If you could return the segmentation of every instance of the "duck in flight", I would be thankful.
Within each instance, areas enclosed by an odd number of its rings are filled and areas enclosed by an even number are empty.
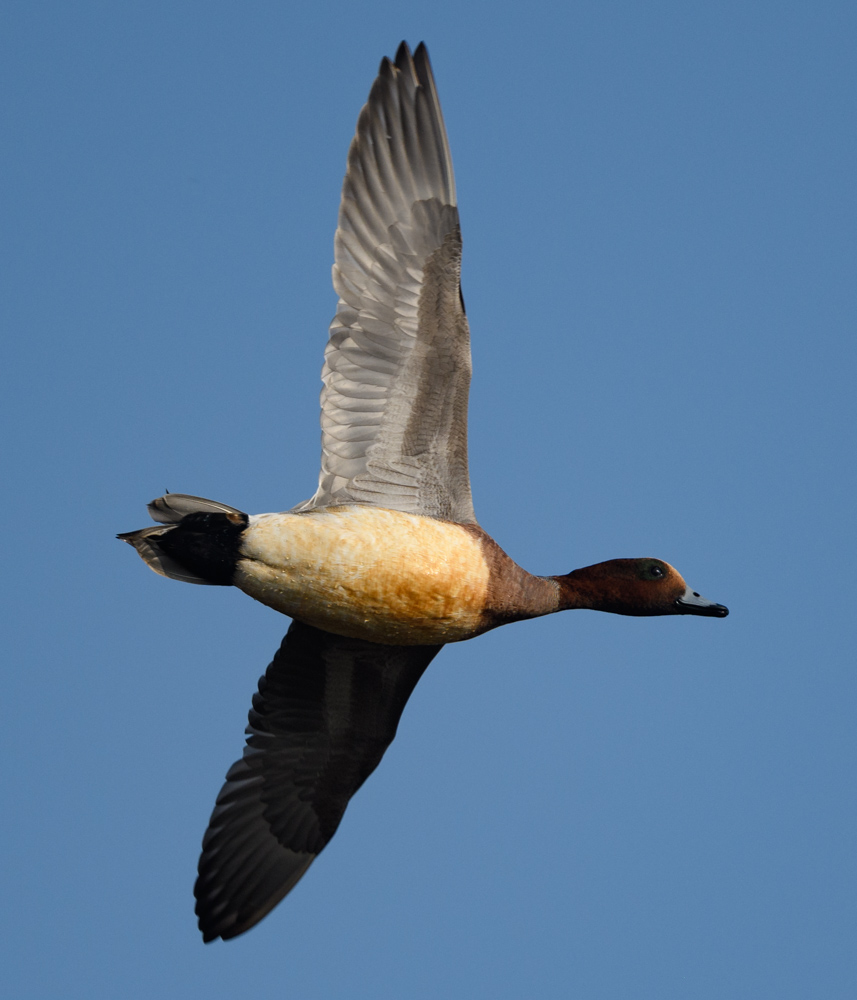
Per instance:
[[[656,558],[615,559],[554,577],[535,577],[517,565],[478,525],[472,503],[467,460],[466,421],[471,367],[468,326],[460,290],[461,240],[451,157],[428,54],[422,43],[413,54],[403,42],[394,61],[383,59],[349,151],[335,240],[334,286],[339,297],[323,365],[321,471],[316,495],[286,512],[250,516],[228,505],[189,495],[167,494],[147,506],[156,526],[121,535],[157,573],[188,583],[234,586],[293,620],[253,699],[243,757],[228,771],[205,834],[194,892],[203,940],[234,938],[256,924],[292,889],[334,834],[352,796],[374,769],[394,737],[403,708],[423,672],[445,643],[465,640],[507,623],[580,607],[633,616],[690,614],[725,618],[729,611],[694,592],[672,566]]]

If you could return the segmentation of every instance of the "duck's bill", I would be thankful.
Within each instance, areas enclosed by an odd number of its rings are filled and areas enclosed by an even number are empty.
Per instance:
[[[679,614],[688,614],[715,617],[726,617],[729,612],[727,607],[710,601],[704,598],[699,594],[688,587],[683,595],[675,601]]]

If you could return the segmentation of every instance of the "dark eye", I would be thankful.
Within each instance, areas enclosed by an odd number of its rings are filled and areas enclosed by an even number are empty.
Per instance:
[[[666,575],[663,570],[660,566],[654,565],[650,567],[650,573],[651,577],[657,579],[662,578]]]

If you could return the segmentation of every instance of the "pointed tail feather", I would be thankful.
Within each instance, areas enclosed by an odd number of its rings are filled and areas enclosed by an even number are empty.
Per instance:
[[[231,513],[246,516],[240,511],[230,506],[211,500],[196,496],[177,493],[168,493],[148,503],[147,508],[152,519],[158,523],[171,524],[180,522],[183,517],[191,513]]]
[[[231,582],[231,575],[223,570],[223,539],[217,539],[211,547],[204,544],[208,536],[217,532],[218,525],[207,523],[213,520],[223,525],[227,519],[226,534],[229,539],[240,534],[247,522],[247,515],[233,507],[203,498],[184,494],[167,494],[148,504],[149,514],[161,525],[116,535],[122,540],[133,546],[149,567],[160,575],[184,582],[205,585],[221,585]],[[188,517],[180,536],[167,537],[181,526]],[[216,563],[213,573],[210,564],[212,554]],[[208,517],[204,515],[225,515],[225,519]],[[204,540],[202,554],[199,550],[200,536]],[[181,563],[176,557],[176,553],[182,557]]]

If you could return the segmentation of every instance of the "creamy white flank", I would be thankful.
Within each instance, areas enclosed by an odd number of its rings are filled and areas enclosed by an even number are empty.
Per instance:
[[[374,507],[348,506],[298,514],[281,513],[251,516],[242,540],[242,558],[238,563],[234,584],[255,599],[291,617],[334,633],[384,643],[410,645],[444,643],[468,638],[476,631],[487,594],[489,572],[478,540],[459,525]]]

